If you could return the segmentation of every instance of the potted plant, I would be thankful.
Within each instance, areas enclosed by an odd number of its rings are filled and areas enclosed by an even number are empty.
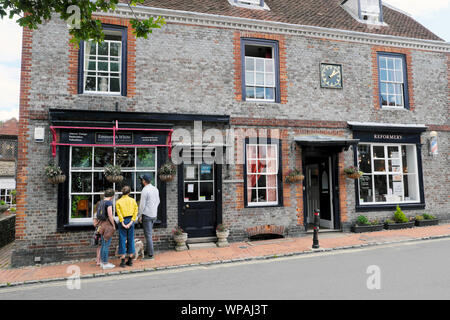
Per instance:
[[[1,200],[0,203],[0,213],[3,213],[9,209],[9,205],[6,204],[5,201]]]
[[[169,161],[168,161],[162,165],[159,170],[159,177],[161,181],[167,182],[172,181],[174,177],[176,172],[176,168],[174,164]]]
[[[229,231],[226,225],[224,224],[219,224],[216,229],[216,235],[218,239],[217,246],[220,247],[225,247],[229,246],[229,244],[227,240],[227,238],[229,235]]]
[[[423,226],[427,226],[438,225],[439,223],[439,221],[435,216],[424,213],[423,215],[417,215],[415,218],[415,226],[419,226],[419,227]]]
[[[295,183],[300,182],[304,179],[304,175],[302,174],[300,170],[296,169],[292,169],[294,170],[289,170],[285,179],[286,182],[289,183]]]
[[[385,222],[385,229],[391,230],[408,228],[412,228],[414,225],[414,218],[410,218],[409,220],[398,205],[395,213],[394,214],[394,220],[388,219]]]
[[[175,251],[183,251],[188,249],[186,245],[187,237],[188,236],[181,227],[178,226],[172,231],[174,240],[176,243]]]
[[[344,173],[346,174],[347,178],[354,179],[359,179],[363,174],[363,172],[358,169],[358,168],[354,166],[352,166],[344,168]]]
[[[352,226],[352,232],[359,233],[364,232],[368,232],[379,231],[383,230],[384,225],[381,223],[376,219],[369,221],[369,220],[366,216],[362,215],[358,216],[357,220],[354,226]]]
[[[63,183],[66,179],[66,175],[63,174],[61,168],[58,166],[54,164],[49,164],[49,165],[45,167],[45,173],[50,183],[54,184]]]
[[[112,183],[119,183],[123,181],[123,177],[122,175],[120,166],[117,166],[109,164],[105,166],[104,170],[104,174],[107,180]]]

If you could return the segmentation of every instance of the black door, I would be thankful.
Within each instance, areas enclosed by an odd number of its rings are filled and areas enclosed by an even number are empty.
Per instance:
[[[179,166],[179,179],[178,183],[179,195],[179,226],[187,233],[189,238],[207,237],[216,236],[215,229],[217,224],[221,223],[221,166],[216,164],[196,163],[198,164],[183,164]]]

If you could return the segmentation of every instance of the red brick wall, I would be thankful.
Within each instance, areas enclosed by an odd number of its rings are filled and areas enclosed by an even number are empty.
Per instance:
[[[135,69],[136,61],[136,38],[133,33],[133,29],[128,19],[110,17],[96,16],[102,23],[114,25],[118,25],[127,27],[127,97],[133,97],[136,93],[136,67]],[[69,85],[68,90],[70,94],[78,94],[78,57],[79,49],[71,43],[69,45]]]
[[[20,104],[19,115],[18,156],[17,163],[16,189],[18,194],[16,206],[16,239],[19,240],[23,239],[26,235],[25,218],[25,211],[26,201],[24,195],[26,191],[27,181],[27,172],[26,168],[28,160],[28,142],[29,136],[28,132],[29,118],[31,75],[32,43],[32,30],[25,27],[23,31],[22,43],[21,70],[20,97],[19,106]]]
[[[279,61],[280,69],[279,67],[280,81],[280,101],[283,105],[287,103],[287,78],[286,59],[286,55],[285,36],[283,35],[256,33],[235,31],[233,40],[234,44],[234,69],[235,73],[234,78],[235,98],[238,102],[242,100],[242,82],[241,47],[241,38],[248,38],[261,39],[274,40],[278,41],[279,51]]]
[[[413,82],[413,75],[412,71],[413,67],[411,52],[409,49],[405,49],[401,48],[380,46],[372,46],[372,71],[373,89],[374,105],[376,110],[381,109],[380,103],[379,88],[379,77],[378,68],[377,53],[380,52],[393,53],[397,53],[405,55],[406,63],[407,76],[407,80],[409,100],[409,109],[413,112],[415,108],[414,99],[413,91],[414,93]]]

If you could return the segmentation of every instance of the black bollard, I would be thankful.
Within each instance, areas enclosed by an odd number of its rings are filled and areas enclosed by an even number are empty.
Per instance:
[[[318,209],[316,209],[314,213],[314,227],[313,240],[313,244],[312,248],[316,249],[319,248],[319,241],[318,236],[320,220],[320,210]]]

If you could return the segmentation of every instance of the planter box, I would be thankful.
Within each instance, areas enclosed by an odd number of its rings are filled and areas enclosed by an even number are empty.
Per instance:
[[[415,222],[415,226],[421,227],[426,226],[431,226],[440,224],[438,219],[427,219],[429,220],[423,219],[425,220],[416,220]]]
[[[410,228],[414,227],[415,222],[413,221],[405,223],[397,223],[389,224],[385,224],[385,229],[390,230],[394,230],[401,229]]]
[[[379,231],[383,230],[384,226],[385,225],[382,224],[378,225],[371,225],[361,226],[355,225],[351,227],[352,232],[357,233],[368,232]]]

